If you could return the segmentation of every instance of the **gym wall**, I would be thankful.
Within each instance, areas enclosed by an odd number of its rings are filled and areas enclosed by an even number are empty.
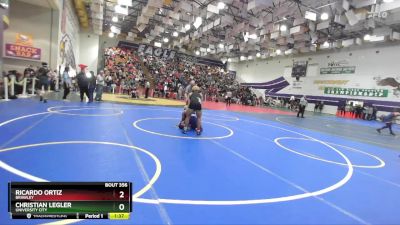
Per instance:
[[[9,11],[10,25],[8,29],[4,33],[4,45],[7,43],[14,44],[16,40],[16,36],[18,33],[22,34],[31,35],[33,40],[33,47],[41,49],[41,60],[32,61],[23,59],[16,59],[4,57],[3,71],[16,70],[22,72],[27,65],[33,65],[37,66],[41,65],[41,62],[47,62],[54,70],[57,64],[58,28],[59,11],[50,8],[33,5],[16,0],[10,1],[10,7]]]

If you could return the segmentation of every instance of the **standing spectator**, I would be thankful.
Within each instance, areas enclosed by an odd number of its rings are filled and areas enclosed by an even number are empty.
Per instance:
[[[192,87],[195,86],[195,81],[193,80],[191,80],[189,84],[189,86],[188,84],[185,90],[185,99],[188,100],[188,97],[189,95],[192,91]]]
[[[113,76],[111,76],[109,71],[107,71],[106,74],[105,78],[106,86],[106,88],[107,86],[106,91],[109,92],[111,91],[112,77]]]
[[[102,101],[102,97],[103,89],[105,83],[104,72],[102,69],[97,76],[96,79],[96,99],[94,100],[98,101]]]
[[[303,117],[304,119],[304,115],[305,109],[308,103],[306,99],[306,96],[303,96],[300,100],[298,114],[297,112],[297,116],[298,118],[300,114],[302,119]]]
[[[63,74],[63,85],[64,91],[63,100],[67,100],[67,97],[70,92],[70,89],[72,85],[71,77],[69,75],[69,67],[67,67],[69,66],[65,67]]]
[[[378,113],[377,107],[373,105],[372,108],[372,113],[371,120],[376,120],[377,118],[377,111]]]
[[[35,72],[36,71],[32,68],[35,68],[31,65],[28,66],[30,67],[27,67],[24,71],[24,75],[25,73],[26,77],[30,77],[29,78],[34,76]]]
[[[89,81],[86,75],[86,65],[80,64],[79,66],[81,70],[79,74],[77,76],[77,82],[79,87],[80,93],[80,98],[81,102],[83,102],[83,98],[85,93],[87,97],[89,100]]]
[[[164,96],[165,98],[169,98],[168,86],[166,82],[164,84]]]
[[[57,70],[50,70],[48,74],[49,78],[49,84],[50,90],[54,90],[55,92],[56,88],[57,72]]]
[[[294,109],[295,101],[295,96],[291,96],[289,102],[289,109],[292,110]]]
[[[184,89],[183,85],[182,84],[178,84],[178,100],[182,100]]]
[[[43,101],[45,104],[47,101],[44,96],[49,86],[49,79],[48,72],[49,74],[48,65],[46,62],[42,63],[42,67],[39,68],[38,73],[39,85],[40,101]]]
[[[232,93],[229,89],[226,93],[226,105],[229,106],[231,105],[232,95]]]
[[[319,112],[321,113],[323,111],[324,103],[322,100],[319,105]]]
[[[95,75],[93,71],[89,71],[91,72],[86,74],[89,82],[88,90],[89,92],[89,103],[92,103],[93,101],[94,95],[94,91],[96,87],[96,79]]]
[[[23,93],[23,87],[24,79],[24,75],[21,74],[17,72],[16,75],[16,77],[14,85],[15,91],[15,95],[18,95]]]
[[[314,112],[317,112],[318,108],[319,110],[320,103],[318,102],[316,102],[314,108]]]
[[[373,112],[373,107],[371,106],[369,106],[367,110],[367,118],[365,119],[370,120],[371,120]]]
[[[145,84],[145,98],[147,99],[149,95],[150,86],[150,82],[147,80]]]

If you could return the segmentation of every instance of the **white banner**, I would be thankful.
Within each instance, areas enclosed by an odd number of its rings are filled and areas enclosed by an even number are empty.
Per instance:
[[[333,89],[365,89],[381,91],[387,90],[387,96],[372,96],[374,95],[357,96],[357,98],[375,100],[400,101],[400,76],[395,77],[385,76],[362,76],[364,77],[356,76],[330,75],[323,75],[325,76],[308,77],[304,77],[297,81],[293,78],[285,77],[290,84],[286,87],[277,93],[283,94],[306,95],[349,98],[355,94],[350,94],[347,96],[342,93],[335,95],[335,92],[326,92],[326,88]]]

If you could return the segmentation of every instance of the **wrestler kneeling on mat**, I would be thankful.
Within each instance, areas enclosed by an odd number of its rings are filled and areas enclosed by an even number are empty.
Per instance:
[[[192,89],[192,93],[189,94],[188,99],[188,108],[184,111],[185,115],[181,117],[183,121],[184,118],[184,122],[183,133],[187,133],[187,132],[189,128],[189,123],[192,126],[196,125],[195,128],[197,135],[200,135],[202,131],[202,107],[201,103],[202,99],[202,96],[200,92],[200,88],[198,86],[194,86]],[[194,114],[195,112],[197,119],[196,124],[195,122],[193,118],[191,120],[193,112]]]
[[[189,125],[188,127],[193,130],[195,130],[197,127],[197,118],[194,112],[190,116],[189,121]],[[184,129],[185,126],[186,114],[188,107],[189,106],[185,106],[183,111],[182,114],[181,120],[178,126],[180,130],[181,129]]]

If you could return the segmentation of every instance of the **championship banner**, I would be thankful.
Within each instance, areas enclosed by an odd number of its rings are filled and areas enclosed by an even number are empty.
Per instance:
[[[6,44],[5,55],[8,57],[19,58],[35,60],[40,60],[41,58],[41,49],[27,46],[23,46],[14,44]]]
[[[356,67],[354,66],[350,66],[350,62],[349,61],[344,59],[345,60],[332,61],[327,64],[327,67],[320,68],[320,73],[321,75],[338,74],[354,74],[356,69]]]
[[[320,69],[320,73],[321,75],[334,74],[354,74],[355,72],[356,67],[354,66],[349,66],[347,67],[334,67],[322,68]]]
[[[329,87],[325,87],[324,92],[324,94],[331,95],[338,95],[355,96],[374,97],[388,97],[388,90],[384,89],[372,89],[352,88],[345,88]]]

